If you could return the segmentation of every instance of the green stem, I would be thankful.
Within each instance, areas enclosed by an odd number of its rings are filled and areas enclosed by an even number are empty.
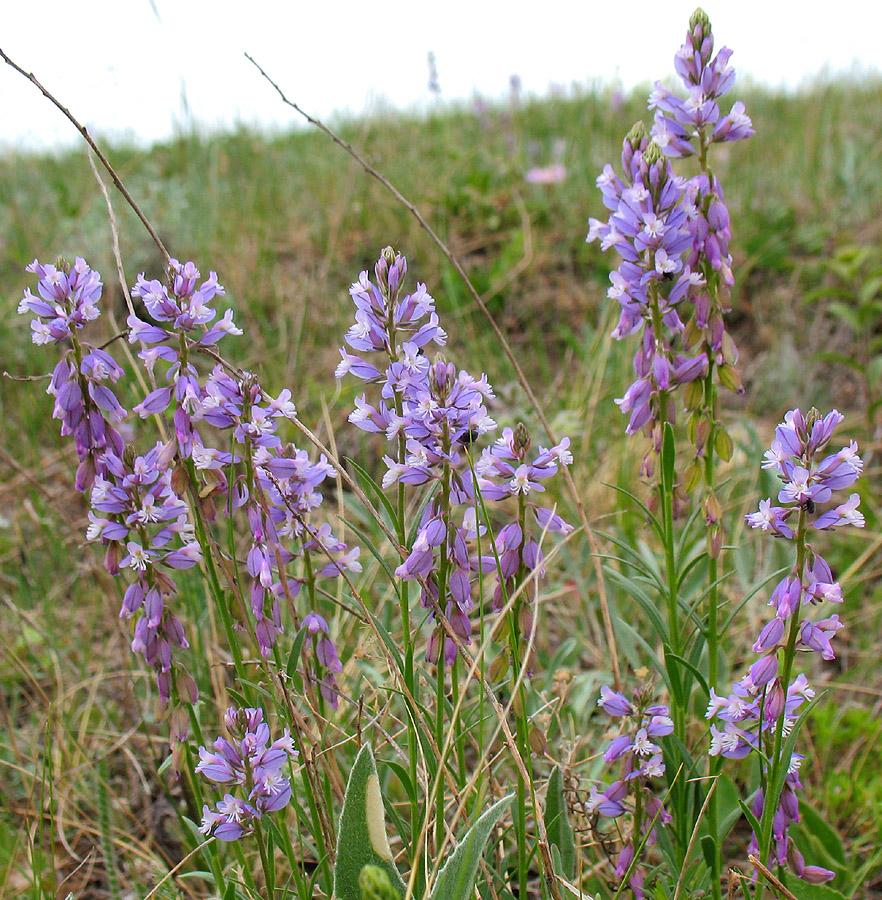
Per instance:
[[[464,737],[460,731],[454,742],[459,774],[459,788],[464,789],[468,779],[468,772],[466,766],[464,747]],[[460,673],[461,661],[457,655],[451,669],[451,703],[454,710],[458,708],[460,696]]]
[[[708,649],[708,684],[715,688],[719,682],[719,625],[718,562],[715,550],[714,529],[720,527],[719,523],[713,523],[707,533],[708,575],[707,645]],[[704,488],[706,497],[712,496],[715,480],[715,435],[717,404],[717,396],[714,375],[715,358],[711,348],[706,344],[705,350],[708,363],[708,370],[704,380],[704,407],[710,426],[704,445]],[[718,841],[718,794],[714,791],[707,805],[708,828],[713,840],[713,848],[711,860],[711,880],[712,900],[721,900],[722,893],[721,882],[722,863],[721,850]],[[699,132],[699,163],[701,170],[710,181],[712,177],[707,157],[709,143],[704,127]],[[721,758],[708,756],[708,789],[712,787],[713,779],[719,776],[721,768]],[[709,278],[708,285],[711,295],[712,305],[716,305],[716,282]]]
[[[522,540],[519,550],[519,563],[514,590],[516,595],[509,616],[509,645],[511,657],[512,685],[512,700],[516,723],[516,735],[518,750],[526,766],[533,797],[533,779],[529,738],[529,724],[527,719],[525,686],[521,678],[522,670],[520,620],[522,607],[527,602],[522,591],[526,574],[526,568],[523,558],[523,549],[526,538],[526,507],[524,494],[518,493],[518,521],[521,528]],[[526,826],[527,784],[519,770],[517,785],[518,892],[520,900],[528,900],[529,857]]]
[[[245,692],[250,696],[251,689],[248,685],[242,656],[233,625],[232,616],[219,580],[213,557],[213,548],[208,535],[199,505],[199,500],[196,490],[197,481],[195,469],[192,459],[188,458],[185,462],[189,478],[191,501],[196,537],[202,551],[204,567],[209,581],[210,588],[220,615],[238,678]]]
[[[259,819],[255,821],[255,837],[259,850],[266,889],[266,894],[267,900],[272,900],[275,893],[275,882],[273,870],[270,865],[267,853],[266,842]]]
[[[440,547],[438,578],[438,602],[440,608],[444,613],[448,587],[451,521],[450,506],[450,464],[446,461],[443,466],[440,505],[440,514],[445,527],[444,539]],[[436,665],[436,740],[438,748],[443,752],[444,742],[445,672],[446,668],[445,654],[446,635],[439,625],[439,644]],[[444,835],[444,779],[441,773],[446,764],[446,759],[443,755],[438,761],[439,767],[436,798],[435,829],[436,848],[440,848]],[[449,437],[445,430],[442,440],[442,447],[445,453],[449,453],[450,447]]]
[[[781,767],[789,768],[790,760],[780,758],[783,741],[784,722],[787,717],[786,704],[786,695],[789,685],[796,653],[796,646],[799,633],[799,609],[792,612],[787,642],[785,646],[780,686],[785,693],[785,704],[776,724],[773,753],[770,758],[770,767],[764,799],[764,805],[761,823],[761,834],[760,849],[762,862],[767,865],[771,851],[773,818],[780,798],[780,793],[776,797],[768,790],[780,780]],[[796,536],[797,556],[795,576],[801,583],[806,559],[806,510],[800,507]],[[759,886],[757,897],[762,898],[762,885]]]
[[[707,645],[708,649],[708,684],[715,687],[719,684],[719,629],[718,560],[715,552],[713,529],[709,528],[707,534],[708,580]],[[705,445],[704,484],[706,497],[713,491],[715,479],[715,450],[716,392],[714,381],[714,361],[712,353],[707,349],[708,369],[704,384],[705,406],[710,422],[710,426]],[[722,860],[718,832],[718,798],[715,790],[708,802],[707,810],[708,828],[712,837],[711,872],[712,900],[721,900],[722,894],[721,878]],[[708,790],[712,787],[714,779],[720,775],[721,758],[708,756]],[[721,527],[715,522],[714,527]]]

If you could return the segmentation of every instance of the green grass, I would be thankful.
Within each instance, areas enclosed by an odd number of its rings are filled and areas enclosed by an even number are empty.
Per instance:
[[[731,210],[736,281],[730,327],[741,349],[746,395],[727,399],[726,420],[736,442],[726,514],[731,542],[744,546],[725,596],[734,603],[785,560],[743,529],[743,514],[772,489],[757,463],[783,411],[794,406],[837,407],[849,413],[848,428],[874,456],[860,484],[869,521],[865,532],[820,539],[836,571],[843,573],[864,550],[867,558],[849,573],[840,659],[812,673],[829,690],[810,726],[817,761],[806,775],[806,798],[860,859],[873,859],[866,835],[882,830],[877,741],[880,603],[878,539],[878,438],[861,407],[861,382],[854,372],[818,357],[818,351],[847,353],[854,336],[818,302],[801,302],[826,284],[823,261],[843,246],[877,245],[882,237],[882,83],[833,82],[787,97],[749,87],[741,92],[758,134],[748,142],[724,147],[715,166]],[[120,591],[83,539],[86,506],[72,491],[74,451],[60,436],[43,383],[0,380],[0,895],[18,898],[71,889],[86,897],[141,895],[192,846],[178,819],[187,792],[157,772],[168,752],[147,683],[116,619]],[[608,340],[615,314],[604,299],[612,260],[584,241],[588,217],[604,214],[594,180],[606,161],[616,164],[622,136],[637,118],[648,118],[640,91],[618,108],[602,93],[490,109],[481,119],[464,107],[421,119],[390,117],[345,122],[339,130],[416,205],[460,259],[511,342],[556,430],[573,437],[576,481],[595,527],[636,545],[648,538],[644,522],[606,483],[634,489],[642,447],[623,436],[625,422],[612,402],[628,384],[632,346]],[[521,418],[540,433],[512,371],[459,279],[411,217],[353,161],[314,130],[283,134],[187,135],[149,150],[111,147],[108,156],[173,255],[216,270],[248,338],[224,347],[236,364],[259,372],[268,391],[291,388],[302,419],[371,471],[382,450],[345,422],[355,388],[333,381],[337,350],[351,316],[347,287],[387,243],[407,254],[410,270],[435,295],[456,363],[471,371],[486,371],[500,396],[493,413],[504,425]],[[126,320],[104,200],[83,153],[0,157],[0,368],[18,377],[49,372],[51,354],[28,343],[26,320],[15,313],[29,260],[82,255],[105,276],[106,338]],[[567,700],[542,724],[551,753],[587,780],[600,766],[574,764],[597,753],[598,725],[587,704],[609,672],[587,544],[582,539],[563,547],[546,591],[536,689]],[[380,653],[354,621],[339,616],[336,625],[353,692],[366,694],[365,709],[382,708],[382,697],[370,691]],[[130,210],[113,194],[127,279],[161,276],[162,260]],[[747,604],[726,654],[731,673],[739,672],[765,607]],[[556,186],[527,185],[525,169],[548,159],[555,141],[566,141],[567,179]],[[218,686],[211,662],[214,623],[200,617],[199,683]],[[636,619],[638,606],[611,584],[611,601],[622,618]],[[355,712],[346,707],[333,722],[331,743],[352,732]],[[176,883],[180,897],[205,895],[197,877]],[[219,714],[208,705],[201,712],[207,732],[215,733]],[[393,804],[405,798],[403,787],[384,770]],[[392,616],[389,597],[375,598],[382,615]],[[203,598],[189,598],[195,622]]]

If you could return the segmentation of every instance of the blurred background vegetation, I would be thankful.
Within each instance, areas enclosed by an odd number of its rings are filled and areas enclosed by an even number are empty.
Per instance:
[[[738,89],[757,130],[750,141],[718,147],[714,163],[731,211],[735,281],[729,326],[741,352],[744,396],[727,395],[725,421],[736,442],[728,502],[731,543],[745,546],[728,587],[734,600],[756,587],[756,578],[785,563],[742,529],[743,514],[775,488],[758,463],[783,412],[795,406],[846,411],[846,434],[859,440],[868,465],[860,489],[869,524],[865,532],[822,539],[847,592],[838,660],[811,674],[827,692],[812,722],[806,799],[843,838],[848,852],[870,859],[882,821],[882,777],[879,553],[879,410],[882,380],[882,83],[832,81],[786,96],[754,88]],[[638,481],[641,441],[624,439],[625,420],[612,402],[628,385],[633,346],[608,339],[619,310],[606,297],[609,270],[618,260],[585,243],[589,217],[604,215],[594,180],[607,161],[617,167],[622,137],[637,119],[649,120],[642,89],[625,98],[610,91],[485,106],[447,108],[419,119],[393,114],[337,123],[340,131],[417,206],[461,261],[515,349],[557,433],[572,435],[576,461],[573,471],[594,525],[638,542],[643,526],[607,483],[646,493]],[[117,621],[118,589],[83,542],[86,505],[72,490],[75,450],[59,434],[42,381],[22,383],[3,376],[0,390],[0,896],[24,893],[22,820],[34,846],[53,847],[59,871],[81,884],[86,869],[105,896],[115,891],[105,863],[123,846],[136,847],[144,878],[154,858],[175,859],[174,839],[161,831],[164,801],[145,759],[160,765],[166,751],[160,733],[143,729],[148,677],[127,650],[128,637]],[[305,128],[284,134],[187,134],[149,149],[109,148],[110,160],[174,256],[216,271],[246,337],[228,340],[224,350],[237,365],[259,371],[267,391],[291,388],[302,420],[370,470],[383,452],[378,443],[345,423],[357,386],[332,377],[343,335],[353,315],[347,288],[388,243],[408,257],[410,278],[426,282],[449,336],[448,356],[470,372],[485,371],[498,392],[494,416],[502,422],[537,422],[491,332],[456,275],[406,210],[324,135]],[[27,322],[16,314],[30,260],[83,255],[105,278],[103,332],[109,340],[125,326],[126,309],[116,273],[107,207],[85,153],[0,156],[0,369],[17,378],[43,375],[54,366],[55,355],[29,343]],[[554,567],[540,688],[554,691],[559,671],[571,671],[568,735],[590,732],[588,697],[608,668],[584,545],[569,544]],[[141,271],[162,278],[162,259],[135,217],[111,187],[128,285]],[[763,609],[747,611],[743,640],[728,653],[735,672]],[[543,185],[526,181],[529,169],[563,163],[564,180]],[[60,804],[58,840],[36,840],[51,825],[36,811]],[[626,597],[612,595],[621,615],[637,615]],[[125,748],[122,738],[140,741],[138,755]]]

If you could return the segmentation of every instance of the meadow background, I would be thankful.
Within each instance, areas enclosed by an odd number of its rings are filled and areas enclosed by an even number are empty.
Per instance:
[[[50,372],[55,359],[29,342],[26,321],[15,314],[30,260],[84,255],[106,282],[101,327],[109,339],[125,321],[105,202],[84,151],[0,156],[0,590],[0,897],[141,897],[188,846],[173,812],[177,793],[161,770],[169,750],[151,698],[151,677],[130,652],[127,625],[118,619],[120,589],[84,540],[86,504],[72,489],[76,453],[59,433],[43,383],[12,380]],[[804,797],[840,838],[850,860],[870,863],[861,896],[882,891],[882,864],[876,854],[882,829],[882,613],[879,466],[882,368],[882,84],[837,79],[787,95],[738,86],[757,133],[751,140],[719,149],[714,162],[732,217],[735,286],[728,326],[740,349],[745,394],[725,398],[724,420],[735,442],[725,514],[730,542],[743,548],[724,595],[735,603],[781,564],[769,544],[743,528],[743,515],[769,494],[771,480],[758,466],[778,420],[793,406],[846,412],[845,436],[857,438],[867,461],[860,489],[868,528],[822,538],[846,594],[836,662],[814,665],[811,678],[825,693],[807,726]],[[648,537],[644,525],[610,484],[645,495],[638,478],[642,444],[624,435],[625,420],[613,403],[628,383],[632,346],[608,338],[619,311],[605,296],[612,259],[584,241],[589,216],[603,215],[595,178],[606,162],[618,160],[622,137],[636,119],[647,118],[643,87],[627,97],[604,90],[484,106],[450,106],[425,116],[379,115],[339,123],[339,130],[415,204],[459,258],[514,348],[557,433],[572,436],[575,478],[593,527],[637,544]],[[503,354],[458,277],[405,209],[320,132],[304,130],[269,135],[242,130],[231,134],[186,133],[147,150],[113,145],[107,155],[173,255],[217,272],[247,336],[223,349],[239,367],[258,371],[269,393],[291,388],[301,418],[338,452],[375,471],[382,449],[345,421],[357,387],[334,379],[337,351],[352,315],[347,287],[387,243],[407,255],[411,277],[426,282],[450,336],[449,355],[470,372],[486,371],[499,396],[490,413],[503,424],[537,422]],[[538,753],[591,777],[582,762],[597,752],[605,725],[593,715],[597,687],[609,681],[610,663],[598,613],[594,567],[583,537],[564,546],[545,585],[535,689],[563,699]],[[355,621],[337,630],[344,693],[373,702],[372,648]],[[128,285],[140,271],[160,278],[164,263],[134,215],[113,195]],[[746,607],[725,651],[730,672],[739,672],[766,607]],[[341,741],[355,730],[358,707],[343,703],[324,738]],[[607,586],[616,616],[638,622],[640,608],[611,582]],[[562,182],[533,185],[524,174],[557,161],[567,168]],[[163,896],[202,896],[198,880],[177,880]],[[748,831],[735,829],[731,857],[742,855]],[[623,666],[640,668],[639,648],[623,649]],[[341,770],[355,754],[344,742],[338,752]],[[571,521],[570,501],[562,490],[555,500]]]

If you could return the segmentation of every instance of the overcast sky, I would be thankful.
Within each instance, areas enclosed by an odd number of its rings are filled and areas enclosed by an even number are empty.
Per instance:
[[[358,114],[383,101],[395,106],[426,107],[429,103],[427,54],[435,53],[443,99],[467,99],[477,93],[489,98],[504,96],[511,75],[518,74],[528,94],[545,94],[550,87],[620,80],[625,88],[672,74],[672,58],[685,33],[693,3],[662,0],[621,2],[584,0],[402,2],[383,0],[377,3],[325,0],[15,0],[0,0],[0,48],[31,72],[96,133],[160,140],[192,120],[209,127],[230,127],[239,123],[284,126],[296,118],[243,56],[247,50],[299,105],[324,118],[339,110]],[[820,71],[879,71],[882,5],[864,0],[781,2],[775,0],[710,0],[705,4],[719,45],[730,46],[737,71],[770,85],[795,87]],[[0,146],[44,147],[77,141],[71,125],[18,74],[0,63]]]

